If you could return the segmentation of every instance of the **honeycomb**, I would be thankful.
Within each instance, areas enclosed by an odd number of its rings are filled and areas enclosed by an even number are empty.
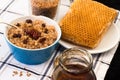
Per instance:
[[[90,48],[94,49],[93,48],[97,47],[101,40],[104,35],[109,28],[111,24],[114,20],[117,15],[117,11],[114,9],[106,6],[101,3],[95,1],[89,0],[75,0],[70,7],[70,8],[66,15],[60,20],[59,24],[61,28],[62,32],[62,39],[66,40],[67,41],[71,42],[78,45],[84,46]]]

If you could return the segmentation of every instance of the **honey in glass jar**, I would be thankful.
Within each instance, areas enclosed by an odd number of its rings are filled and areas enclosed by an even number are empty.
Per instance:
[[[52,80],[96,80],[96,77],[92,68],[92,61],[93,63],[92,57],[86,50],[77,48],[70,48],[72,49],[68,49],[64,51],[63,50],[63,54],[62,52],[56,59],[55,64],[55,69],[52,75]]]

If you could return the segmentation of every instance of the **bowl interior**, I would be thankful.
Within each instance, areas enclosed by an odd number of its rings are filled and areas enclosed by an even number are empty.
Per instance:
[[[9,41],[7,36],[8,30],[12,27],[8,26],[6,27],[5,36],[6,40],[12,45],[13,45],[18,48],[26,50],[36,50],[45,49],[50,47],[54,45],[60,40],[61,34],[61,30],[58,24],[53,20],[44,16],[24,16],[26,17],[21,17],[16,19],[11,22],[11,24],[13,24],[19,22],[25,21],[27,19],[35,20],[38,19],[39,21],[39,19],[44,21],[45,22],[47,23],[45,24],[53,25],[54,26],[56,30],[58,35],[57,36],[57,40],[56,38],[55,42],[48,46],[44,48],[36,49],[29,49],[20,47],[15,45],[11,42]]]

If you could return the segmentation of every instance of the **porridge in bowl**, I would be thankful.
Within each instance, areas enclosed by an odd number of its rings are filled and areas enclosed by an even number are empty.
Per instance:
[[[8,31],[8,38],[10,41],[11,42],[17,46],[24,48],[31,49],[37,49],[46,47],[50,45],[55,42],[55,41],[57,38],[57,31],[56,31],[54,26],[46,23],[45,21],[38,19],[40,20],[36,19],[34,20],[30,19],[26,19],[26,20],[19,22],[13,23],[19,28],[11,27]]]
[[[47,17],[43,16],[25,16],[17,18],[16,19],[10,22],[10,24],[16,25],[16,27],[7,26],[5,32],[5,39],[10,49],[10,51],[13,55],[15,59],[25,64],[34,65],[43,63],[50,59],[54,51],[58,45],[58,41],[60,40],[61,36],[61,31],[60,27],[57,22]]]

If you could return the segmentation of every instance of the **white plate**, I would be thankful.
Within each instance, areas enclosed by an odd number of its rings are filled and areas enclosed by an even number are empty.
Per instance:
[[[112,24],[110,28],[104,36],[101,41],[99,45],[94,49],[87,49],[86,47],[86,50],[92,54],[96,54],[105,52],[111,49],[118,43],[120,38],[120,34],[118,28],[115,24]],[[60,39],[59,43],[66,48],[78,47],[82,47],[80,46],[78,46],[74,44],[61,40]]]

